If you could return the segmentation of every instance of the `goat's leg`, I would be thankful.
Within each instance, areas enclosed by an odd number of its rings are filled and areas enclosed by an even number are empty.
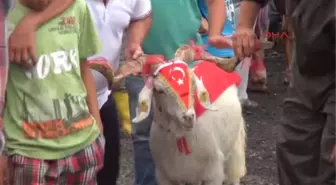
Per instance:
[[[158,185],[179,185],[174,183],[173,183],[169,180],[168,179],[165,174],[164,174],[157,169],[156,170],[156,177]]]
[[[222,185],[224,181],[225,177],[225,174],[223,172],[223,163],[219,164],[220,163],[216,164],[215,164],[211,171],[209,175],[209,180],[204,181],[203,185]]]
[[[226,164],[227,179],[227,183],[233,185],[239,185],[240,181],[240,180],[246,173],[245,149],[245,139],[246,135],[245,126],[243,119],[242,120],[241,127],[239,132],[238,137],[233,147],[232,152],[225,164]]]
[[[206,168],[206,173],[207,180],[204,181],[203,185],[222,185],[225,179],[224,168],[224,162],[225,160],[223,155],[222,152],[218,151],[218,156],[217,160],[214,160],[214,164],[208,164],[208,166],[212,168]]]

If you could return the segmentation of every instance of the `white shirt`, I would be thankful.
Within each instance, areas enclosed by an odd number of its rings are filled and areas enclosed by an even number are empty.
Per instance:
[[[150,0],[109,0],[105,6],[102,0],[86,0],[90,11],[96,26],[103,47],[101,52],[97,55],[90,57],[89,59],[96,57],[102,57],[106,58],[116,71],[117,67],[118,69],[122,45],[122,40],[125,29],[129,26],[130,22],[142,19],[147,17],[151,12],[151,4]],[[106,102],[111,91],[108,90],[108,86],[107,81],[99,72],[92,70],[93,76],[96,83],[97,93],[99,108],[101,108],[105,102]]]

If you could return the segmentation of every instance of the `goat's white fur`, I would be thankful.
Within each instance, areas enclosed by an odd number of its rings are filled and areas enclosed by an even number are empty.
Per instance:
[[[223,181],[227,183],[237,185],[246,172],[245,157],[245,125],[242,113],[242,109],[237,94],[237,87],[234,84],[224,91],[212,105],[216,108],[216,111],[207,110],[203,115],[199,117],[192,131],[184,133],[192,153],[188,155],[179,152],[176,143],[176,133],[166,131],[159,125],[175,125],[167,122],[167,118],[154,108],[154,120],[151,128],[150,139],[150,147],[156,166],[156,176],[159,185],[183,185],[186,183],[192,183],[197,185],[204,181],[206,185],[222,185]]]

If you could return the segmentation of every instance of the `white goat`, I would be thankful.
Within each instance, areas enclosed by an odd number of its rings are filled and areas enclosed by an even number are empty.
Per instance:
[[[206,58],[204,53],[197,53],[191,46],[185,46],[177,51],[176,58],[173,62],[164,62],[163,57],[153,56],[147,56],[141,57],[138,61],[138,67],[135,63],[122,66],[118,73],[114,78],[117,81],[128,75],[141,70],[149,75],[145,86],[139,94],[139,103],[136,111],[137,115],[133,120],[134,123],[140,122],[147,117],[150,111],[151,101],[153,98],[153,112],[154,120],[151,128],[150,139],[150,147],[156,166],[156,177],[159,185],[182,185],[187,183],[198,184],[203,183],[206,185],[220,185],[224,182],[231,184],[238,185],[241,178],[246,174],[245,157],[245,125],[242,113],[242,109],[237,94],[237,88],[234,82],[228,84],[223,91],[214,98],[210,98],[214,92],[209,91],[210,97],[206,89],[207,84],[198,78],[197,69],[195,71],[189,70],[187,64],[181,61],[195,60],[196,57]],[[218,68],[210,62],[218,63],[221,60],[221,66],[233,66],[234,59],[227,60],[220,59],[216,59],[208,62],[204,62],[212,65],[211,73],[215,73]],[[220,86],[221,80],[210,76],[202,76],[203,79],[210,78]],[[220,76],[224,81],[226,77],[230,78],[232,74],[226,73],[226,76]],[[203,108],[203,112],[199,110]]]
[[[245,127],[243,118],[241,112],[241,107],[237,95],[237,89],[234,84],[222,93],[218,99],[212,104],[218,111],[207,110],[204,114],[197,119],[192,131],[187,131],[172,129],[172,127],[182,128],[181,123],[171,120],[168,115],[161,112],[154,106],[154,121],[151,128],[150,142],[150,146],[153,158],[156,164],[156,175],[159,185],[179,185],[187,182],[195,184],[205,181],[205,185],[221,185],[225,178],[224,174],[227,174],[226,182],[238,185],[240,180],[246,173],[245,162]],[[182,135],[186,138],[191,153],[187,155],[179,151],[176,145],[176,138]],[[164,105],[167,109],[174,108],[168,105]],[[162,99],[156,99],[155,104]],[[168,132],[170,128],[171,132]]]

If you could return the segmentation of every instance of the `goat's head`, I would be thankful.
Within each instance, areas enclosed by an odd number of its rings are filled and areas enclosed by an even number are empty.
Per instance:
[[[194,95],[196,86],[194,74],[188,68],[188,64],[180,60],[167,61],[155,62],[151,61],[153,56],[147,56],[147,61],[143,68],[151,69],[145,74],[149,75],[145,79],[145,85],[139,95],[138,104],[136,111],[136,116],[132,121],[136,123],[141,121],[147,117],[149,113],[152,99],[154,99],[154,104],[157,111],[167,119],[171,120],[171,123],[178,124],[174,126],[188,131],[192,129],[196,120],[194,105]]]
[[[194,44],[189,45],[185,45],[178,49],[175,54],[175,59],[169,61],[165,61],[163,55],[145,55],[141,56],[136,60],[127,62],[127,63],[119,68],[115,74],[111,75],[112,77],[111,83],[116,83],[129,75],[133,74],[142,73],[145,79],[145,85],[139,95],[137,108],[136,109],[136,116],[132,121],[137,123],[145,119],[149,115],[153,97],[155,100],[155,105],[159,112],[169,119],[178,124],[177,127],[187,130],[191,130],[193,128],[196,118],[194,107],[194,96],[195,92],[202,106],[210,110],[210,102],[209,95],[203,85],[202,81],[198,79],[192,71],[188,69],[187,63],[199,60],[205,60],[216,63],[219,67],[228,72],[233,71],[237,61],[235,57],[228,59],[221,59],[213,56],[205,52],[202,47],[199,47]],[[103,71],[97,67],[96,69]]]
[[[165,61],[163,56],[159,55],[143,55],[134,61],[128,62],[117,71],[114,77],[114,83],[115,83],[127,76],[136,73],[141,73],[144,75],[145,85],[141,91],[138,98],[138,104],[136,110],[136,117],[131,121],[137,123],[145,119],[149,114],[152,103],[152,99],[154,99],[155,108],[168,119],[177,124],[176,127],[184,130],[189,131],[193,128],[196,118],[194,107],[194,98],[195,92],[200,102],[200,104],[207,108],[210,106],[209,94],[204,87],[202,82],[198,79],[194,73],[189,69],[184,57],[177,54],[177,58],[170,61]]]

